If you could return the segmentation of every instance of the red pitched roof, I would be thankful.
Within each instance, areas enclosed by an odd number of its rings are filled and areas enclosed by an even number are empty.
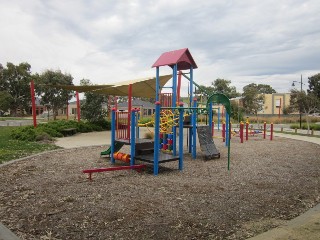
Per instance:
[[[189,48],[183,48],[185,49],[176,50],[168,52],[163,53],[158,59],[152,66],[153,67],[157,67],[164,66],[169,65],[167,66],[173,67],[173,65],[177,64],[177,70],[185,70],[190,69],[191,65],[194,69],[198,67],[193,59],[193,58],[188,49]]]

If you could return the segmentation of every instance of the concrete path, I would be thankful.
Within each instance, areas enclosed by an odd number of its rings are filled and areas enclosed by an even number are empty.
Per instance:
[[[72,148],[88,146],[95,146],[110,145],[111,143],[111,132],[109,131],[103,131],[101,132],[97,132],[83,133],[75,134],[75,135],[56,139],[55,144],[56,145],[60,147],[67,148]]]
[[[97,146],[110,145],[111,143],[111,131],[104,131],[100,132],[96,132],[84,133],[75,134],[75,135],[56,139],[55,145],[65,148],[72,148],[88,146]],[[145,136],[143,135],[149,131],[145,128],[140,128],[140,136],[143,137]]]

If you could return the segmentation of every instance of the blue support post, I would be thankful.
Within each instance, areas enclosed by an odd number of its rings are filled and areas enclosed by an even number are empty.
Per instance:
[[[159,167],[159,147],[160,129],[160,103],[158,100],[155,104],[155,124],[154,141],[154,175],[156,176],[158,175]]]
[[[229,140],[229,130],[230,132],[229,127],[230,127],[229,124],[229,114],[226,112],[225,116],[226,114],[226,128],[225,137],[226,141],[225,142],[225,146],[228,146]]]
[[[189,78],[190,86],[189,91],[190,93],[189,106],[192,106],[193,100],[193,68],[191,65],[190,70],[190,80]],[[193,152],[192,151],[193,139],[193,131],[190,127],[189,130],[189,153]],[[193,120],[192,121],[193,116],[192,118],[191,116],[191,124]]]
[[[173,68],[173,78],[172,93],[173,91],[172,98],[172,107],[176,107],[177,95],[177,64],[175,64]]]
[[[209,107],[209,114],[208,112],[209,116],[209,126],[211,133],[211,137],[213,133],[212,130],[213,118],[212,113],[213,115],[212,110],[212,102],[210,102]]]
[[[173,77],[172,94],[172,107],[176,107],[177,95],[177,64],[175,64],[173,68]],[[176,127],[174,126],[172,127],[173,137],[173,156],[176,156],[177,154],[177,142],[176,144],[177,138]],[[174,117],[175,119],[175,115],[173,115]]]
[[[159,67],[156,67],[156,102],[159,101],[159,92],[160,80]]]
[[[111,158],[111,164],[115,164],[115,160],[113,154],[114,156],[115,142],[115,137],[116,121],[116,109],[114,108],[112,109],[111,120],[111,151],[110,156],[111,154],[110,160]]]
[[[197,118],[197,110],[195,109],[191,110],[193,111],[192,118],[192,158],[195,159],[196,157],[196,134]],[[194,108],[198,107],[197,106],[197,100],[198,99],[194,98],[193,105]]]
[[[190,105],[188,106],[192,106],[193,98],[193,68],[191,65],[190,70],[190,82],[189,80],[190,84],[190,91],[189,89],[190,93]]]
[[[218,107],[218,132],[220,129],[220,107]]]
[[[137,122],[136,127],[136,138],[139,139],[140,137],[140,129],[138,124],[140,119],[140,113],[141,115],[140,111],[141,110],[137,111],[137,118],[136,116],[137,121],[135,122]]]
[[[134,108],[131,112],[131,131],[130,148],[130,166],[133,166],[135,163],[135,145],[136,141],[135,132],[135,111]]]
[[[183,116],[184,112],[183,107],[183,103],[180,103],[179,116],[179,170],[183,170],[183,121],[184,117]]]
[[[192,128],[188,128],[189,134],[189,142],[188,140],[189,146],[189,153],[193,152],[192,151]]]

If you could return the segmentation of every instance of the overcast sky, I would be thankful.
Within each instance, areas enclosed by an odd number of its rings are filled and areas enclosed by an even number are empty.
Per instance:
[[[31,64],[33,73],[51,69],[69,73],[74,77],[74,84],[77,85],[82,78],[90,79],[94,84],[108,84],[131,79],[154,76],[156,71],[150,67],[163,52],[184,48],[188,48],[199,68],[194,71],[194,80],[199,84],[208,85],[217,78],[224,78],[232,81],[231,85],[235,86],[240,93],[243,87],[251,82],[269,84],[279,92],[289,92],[293,80],[300,81],[300,74],[307,85],[307,77],[320,72],[320,0],[314,0],[240,0],[236,1],[220,0],[165,0],[145,1],[105,0],[76,0],[72,1],[64,0],[0,0],[0,61],[4,66],[8,61],[16,64],[27,62]],[[172,73],[170,67],[161,67],[160,74]]]

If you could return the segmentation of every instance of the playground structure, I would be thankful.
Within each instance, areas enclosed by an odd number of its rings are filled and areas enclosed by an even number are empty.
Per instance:
[[[197,66],[188,49],[181,49],[179,50],[163,53],[153,65],[152,67],[156,68],[155,101],[155,110],[154,119],[152,122],[144,124],[144,126],[153,125],[154,139],[145,139],[139,137],[139,127],[141,127],[138,122],[139,114],[139,109],[132,109],[130,105],[132,95],[131,92],[135,87],[134,85],[129,85],[128,92],[128,111],[119,112],[115,107],[112,111],[111,148],[101,154],[106,155],[110,155],[112,165],[117,158],[114,154],[119,151],[123,145],[130,145],[130,166],[134,166],[136,160],[153,164],[153,170],[155,176],[159,171],[159,164],[172,161],[178,161],[178,166],[179,170],[183,170],[184,144],[184,133],[183,129],[186,128],[187,132],[188,151],[195,160],[197,156],[197,134],[202,135],[199,138],[200,147],[203,153],[205,159],[219,158],[220,154],[216,148],[212,139],[212,125],[213,103],[225,105],[227,122],[230,123],[229,115],[231,110],[229,100],[224,94],[211,94],[204,92],[208,97],[208,101],[206,107],[199,107],[197,103],[197,98],[193,95],[195,87],[202,88],[193,81],[193,71]],[[172,67],[172,86],[168,87],[171,92],[167,93],[162,92],[165,86],[160,86],[160,67],[167,66]],[[180,98],[180,88],[183,76],[189,81],[189,106],[185,107]],[[198,126],[197,121],[197,114],[202,110],[206,110],[209,118],[208,126]],[[228,170],[230,167],[230,136],[227,136],[228,156]],[[182,73],[185,69],[189,73]],[[177,136],[177,129],[179,129],[179,136]]]
[[[101,153],[101,155],[110,155],[111,163],[115,165],[115,160],[130,161],[130,166],[134,166],[136,160],[153,164],[153,171],[156,176],[159,171],[159,164],[171,161],[178,161],[178,166],[179,170],[183,169],[184,144],[183,133],[183,129],[187,128],[187,135],[188,151],[195,160],[197,156],[197,134],[202,134],[199,143],[205,159],[219,158],[220,154],[216,148],[212,138],[213,120],[212,122],[213,108],[213,104],[220,104],[224,106],[226,110],[225,114],[226,118],[226,146],[228,146],[228,169],[230,169],[230,120],[229,116],[231,112],[230,101],[225,95],[217,93],[212,94],[207,92],[203,89],[194,81],[193,72],[197,67],[195,62],[188,49],[182,49],[163,53],[153,65],[152,67],[156,69],[156,77],[124,82],[114,85],[92,86],[57,86],[61,88],[81,92],[91,91],[90,92],[115,96],[128,96],[128,111],[118,111],[115,107],[112,111],[111,147],[107,150]],[[155,98],[155,112],[153,124],[154,140],[140,138],[138,121],[139,117],[139,109],[132,109],[132,97],[140,97]],[[185,107],[180,98],[180,91],[182,76],[189,81],[189,106]],[[194,95],[196,87],[205,94],[207,98],[207,102],[205,106],[201,105],[199,107],[197,99]],[[208,126],[198,126],[197,116],[202,111],[206,111],[208,115]],[[130,154],[123,158],[118,157],[119,153],[123,145],[130,145]],[[169,66],[172,70],[172,75],[166,75],[160,76],[160,67]],[[172,85],[168,87],[163,86],[172,78]],[[163,92],[165,88],[171,89],[169,93]],[[78,121],[80,118],[80,111],[78,111]],[[176,135],[179,131],[179,137]]]
[[[225,122],[222,126],[222,138],[228,148],[228,171],[230,168],[230,140],[233,133],[230,120],[231,108],[229,99],[225,95],[218,93],[213,93],[208,92],[196,83],[193,79],[193,70],[197,68],[196,64],[187,48],[163,53],[153,65],[152,67],[156,68],[156,77],[135,80],[119,83],[115,85],[77,86],[57,86],[64,89],[76,91],[78,114],[78,122],[80,119],[79,92],[84,92],[88,91],[100,94],[104,94],[115,97],[108,100],[115,102],[115,106],[112,110],[112,132],[111,147],[105,151],[101,152],[101,155],[109,155],[111,159],[111,163],[115,165],[115,160],[119,160],[125,163],[130,163],[130,167],[134,168],[136,160],[153,164],[153,171],[156,176],[159,171],[159,164],[171,161],[178,161],[178,166],[179,170],[183,170],[184,142],[183,136],[184,132],[183,129],[187,128],[187,143],[188,151],[195,160],[197,156],[197,135],[199,135],[200,148],[205,159],[219,158],[220,154],[214,143],[212,138],[214,134],[213,109],[218,110],[218,120],[217,124],[219,132],[221,117],[220,107],[213,107],[217,105],[223,106],[222,111],[222,117],[225,116]],[[143,125],[139,124],[139,109],[132,109],[132,97],[144,97],[155,98],[155,111],[154,120],[144,125],[150,128],[149,124],[153,126],[154,140],[140,138],[139,129]],[[180,92],[182,77],[188,80],[189,103],[185,108],[181,101]],[[117,111],[117,96],[128,96],[128,111]],[[173,70],[172,75],[166,75],[160,76],[160,67],[169,66]],[[203,126],[198,124],[198,114],[206,114],[206,124]],[[125,154],[120,152],[121,148],[125,145],[130,145],[130,154]],[[110,171],[106,169],[92,169],[86,170],[88,173]],[[34,114],[34,85],[31,81],[31,92]],[[243,143],[243,125],[240,124],[240,138]],[[248,123],[246,123],[246,141],[252,130],[248,132]],[[197,92],[201,92],[200,104],[198,98],[193,94]],[[172,86],[166,87],[165,86],[172,77]],[[271,123],[271,128],[270,141],[273,137],[273,126]],[[201,102],[203,95],[207,99],[206,103]],[[169,88],[171,92],[162,92],[164,88]],[[264,138],[266,138],[266,127],[264,124]],[[113,170],[122,170],[128,168],[113,168]],[[34,116],[34,126],[36,127],[35,114]],[[179,138],[177,135],[177,129],[179,129]],[[189,72],[181,72],[186,70]]]

